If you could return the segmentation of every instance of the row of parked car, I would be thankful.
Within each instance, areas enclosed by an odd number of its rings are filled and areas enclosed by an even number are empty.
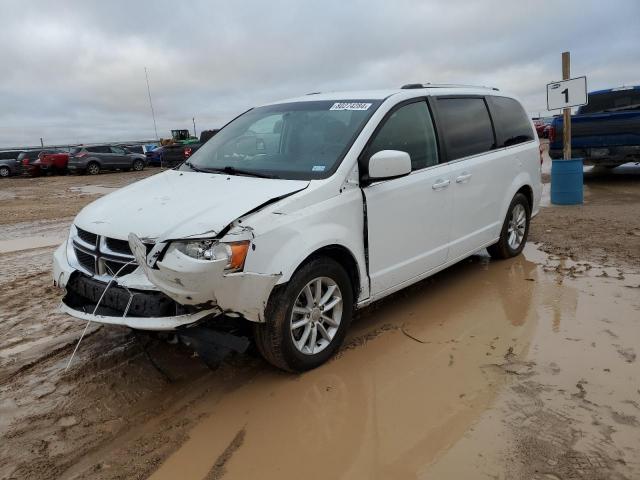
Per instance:
[[[19,150],[0,151],[0,177],[6,177],[26,174],[32,176],[47,174],[81,173],[95,175],[104,170],[143,170],[148,163],[143,146],[139,145],[108,145],[76,146],[67,150],[55,149]]]

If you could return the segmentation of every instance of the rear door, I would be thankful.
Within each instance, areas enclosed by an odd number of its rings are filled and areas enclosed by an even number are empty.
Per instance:
[[[382,150],[398,150],[408,152],[412,161],[412,173],[406,176],[374,182],[363,188],[366,201],[368,255],[372,297],[380,297],[416,280],[427,272],[444,264],[447,260],[449,229],[452,208],[450,166],[439,162],[437,139],[430,111],[424,98],[396,106],[385,118],[372,137],[361,158],[361,173],[366,181],[368,159],[375,153]]]
[[[132,158],[127,155],[123,147],[111,146],[110,151],[113,157],[114,165],[117,168],[130,168],[132,163]]]
[[[504,194],[513,177],[514,169],[509,167],[504,158],[504,151],[498,148],[491,119],[485,98],[481,96],[436,97],[438,120],[446,146],[447,157],[451,170],[453,204],[449,258],[453,260],[467,255],[483,247],[498,236],[502,221],[500,217]]]

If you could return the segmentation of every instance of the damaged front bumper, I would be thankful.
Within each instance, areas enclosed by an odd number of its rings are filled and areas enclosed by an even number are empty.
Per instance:
[[[163,258],[153,268],[143,264],[132,273],[114,279],[105,293],[108,283],[101,279],[93,278],[74,267],[73,250],[65,243],[58,248],[54,255],[53,276],[55,285],[68,291],[59,307],[61,311],[77,318],[103,323],[122,325],[144,330],[174,330],[223,313],[256,322],[263,322],[266,305],[272,290],[280,276],[245,272],[225,273],[223,262],[195,260],[170,247]]]

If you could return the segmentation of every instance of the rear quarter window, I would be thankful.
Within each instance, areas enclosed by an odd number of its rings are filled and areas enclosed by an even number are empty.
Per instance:
[[[499,148],[511,146],[534,140],[534,133],[528,116],[519,102],[511,98],[505,97],[491,96],[487,98],[496,130],[497,140],[497,145]]]
[[[490,151],[496,147],[492,123],[483,97],[462,97],[448,98],[437,98],[437,107],[440,126],[446,142],[448,159],[453,160]]]

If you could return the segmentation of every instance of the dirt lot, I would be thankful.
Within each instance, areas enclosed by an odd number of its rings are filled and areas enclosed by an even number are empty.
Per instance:
[[[157,172],[103,174],[96,177],[59,177],[0,181],[0,478],[154,478],[158,479],[283,478],[343,478],[629,479],[640,478],[640,362],[637,358],[640,317],[640,166],[604,173],[595,171],[585,174],[585,205],[578,207],[544,206],[532,225],[531,242],[522,257],[494,263],[481,253],[360,313],[338,358],[304,375],[288,375],[272,369],[253,353],[229,358],[219,370],[212,371],[185,349],[119,328],[91,326],[69,371],[63,371],[84,324],[54,312],[61,294],[50,285],[50,260],[54,245],[62,241],[71,218],[82,206],[110,190]]]

